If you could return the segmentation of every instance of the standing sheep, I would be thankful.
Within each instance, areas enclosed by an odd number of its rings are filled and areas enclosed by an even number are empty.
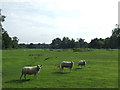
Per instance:
[[[82,60],[78,62],[78,66],[82,66],[80,67],[83,68],[81,67],[86,65],[86,61],[84,60]]]
[[[69,68],[70,68],[70,73],[74,65],[74,62],[73,61],[69,62],[68,61],[64,61],[60,63],[60,68],[62,72],[64,68],[64,67]]]
[[[23,75],[24,75],[25,80],[26,78],[26,74],[30,75],[34,74],[34,77],[38,74],[42,66],[43,65],[39,65],[35,66],[31,67],[32,66],[24,67],[22,69],[22,73],[20,79],[20,81]]]

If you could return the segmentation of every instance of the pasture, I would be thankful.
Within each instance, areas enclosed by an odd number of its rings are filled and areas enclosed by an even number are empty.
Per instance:
[[[118,88],[118,50],[116,49],[112,50],[100,49],[96,49],[85,51],[74,51],[71,49],[24,49],[16,49],[14,50],[3,50],[2,53],[2,87],[5,88]],[[43,65],[43,66],[39,74],[38,73],[38,78],[37,80],[33,79],[34,75],[27,75],[27,80],[24,80],[24,77],[22,81],[19,80],[21,73],[21,71],[22,67],[27,66],[33,66],[35,65]],[[73,70],[70,73],[68,68],[64,69],[63,73],[62,74],[57,66],[61,61],[74,61],[75,63]],[[86,66],[81,69],[78,69],[77,62],[80,60],[86,60],[87,64]]]

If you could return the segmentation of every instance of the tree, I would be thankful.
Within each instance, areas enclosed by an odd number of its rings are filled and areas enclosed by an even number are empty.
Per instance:
[[[69,43],[69,48],[75,48],[76,47],[76,43],[74,39],[72,38]]]
[[[80,48],[87,48],[88,47],[88,43],[84,41],[85,39],[80,38],[76,40],[79,40],[75,43],[77,43],[77,47]]]
[[[19,48],[18,43],[19,40],[16,36],[12,38],[12,48],[18,48],[18,46]]]
[[[29,48],[35,48],[33,43],[30,43],[29,46]]]
[[[86,40],[81,38],[80,38],[76,39],[78,40],[76,43],[76,47],[79,48],[88,48],[88,43],[84,41]]]
[[[0,8],[0,49],[2,49],[2,34],[4,29],[2,27],[2,23],[1,22],[4,22],[6,17],[7,16],[1,15],[1,10]]]
[[[1,49],[1,45],[3,49],[12,48],[18,48],[18,41],[19,41],[17,37],[15,37],[11,38],[7,32],[8,31],[5,31],[2,27],[1,21],[2,22],[4,22],[6,17],[7,16],[1,15],[1,8],[0,11],[0,47]]]
[[[112,30],[112,36],[109,38],[111,39],[110,42],[112,43],[111,48],[120,48],[120,28],[114,28],[116,29]]]
[[[86,42],[84,42],[84,48],[88,48],[88,43]]]
[[[97,49],[103,48],[104,44],[104,41],[101,37],[100,39],[96,38],[90,41],[92,42],[89,43],[89,47],[92,48],[99,48]]]
[[[13,47],[12,46],[12,41],[11,36],[10,38],[7,32],[8,31],[3,31],[2,36],[2,48],[4,49]]]
[[[68,37],[63,37],[61,46],[64,50],[65,49],[73,47],[72,45],[73,45],[74,40],[71,41]]]
[[[104,41],[104,48],[111,48],[110,39],[108,36]]]
[[[85,40],[80,38],[77,42],[72,38],[73,39],[69,39],[69,37],[63,37],[62,41],[60,38],[56,38],[52,40],[51,47],[51,48],[58,49],[63,48],[61,49],[74,48],[87,48],[88,47],[88,43],[84,41]]]
[[[53,41],[52,39],[51,48],[56,49],[57,49],[61,48],[61,43],[62,43],[60,38],[55,38]]]

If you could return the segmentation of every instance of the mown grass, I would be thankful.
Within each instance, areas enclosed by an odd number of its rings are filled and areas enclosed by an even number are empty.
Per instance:
[[[71,49],[65,49],[67,50],[61,49],[18,49],[16,50],[3,50],[2,53],[3,53],[2,60],[2,74],[3,78],[2,85],[3,88],[118,88],[118,50],[116,49],[109,51],[108,51],[104,49],[96,49],[88,51],[76,52],[75,52]],[[19,79],[21,74],[21,68],[24,66],[30,66],[39,65],[43,65],[43,66],[38,76],[38,78],[37,80],[33,79],[33,77],[32,75],[28,75],[27,78],[29,80],[24,80],[20,81]],[[75,63],[75,65],[71,73],[68,68],[64,69],[64,73],[61,73],[57,66],[61,61],[74,61]],[[87,61],[87,65],[82,69],[78,69],[77,64],[78,61],[82,59],[84,59]]]

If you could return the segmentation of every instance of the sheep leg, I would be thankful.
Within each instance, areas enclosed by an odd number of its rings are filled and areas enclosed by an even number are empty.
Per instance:
[[[83,68],[80,66],[83,66],[79,64],[78,67],[79,68]]]
[[[21,81],[21,79],[23,75],[24,74],[21,74],[20,79]]]
[[[70,68],[70,72],[72,72],[72,68]]]
[[[26,81],[26,74],[24,74],[24,77]]]
[[[37,74],[34,74],[34,79],[37,79]]]
[[[61,70],[61,72],[63,72],[63,68],[65,67],[62,67]]]

